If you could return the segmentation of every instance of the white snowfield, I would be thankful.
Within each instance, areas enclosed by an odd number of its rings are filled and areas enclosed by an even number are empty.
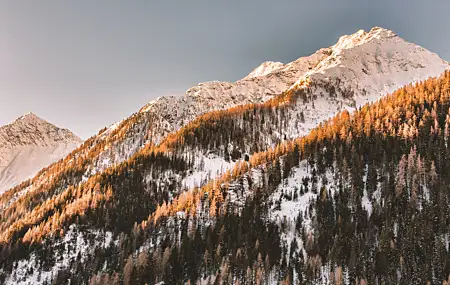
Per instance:
[[[268,62],[265,62],[258,67],[254,69],[251,73],[244,78],[242,79],[251,79],[251,78],[263,76],[271,73],[284,67],[284,64],[280,62],[266,61]]]
[[[0,194],[21,182],[35,175],[39,170],[64,157],[83,142],[70,131],[61,129],[43,120],[31,113],[29,113],[19,118],[11,123],[0,128]]]
[[[365,32],[361,30],[354,34],[341,37],[337,44],[327,49],[322,49],[322,53],[329,54],[321,62],[301,76],[291,89],[303,89],[307,91],[308,97],[307,102],[301,99],[296,102],[295,106],[285,113],[285,126],[282,134],[274,134],[275,138],[265,138],[271,142],[275,142],[282,136],[288,139],[292,139],[306,134],[320,123],[334,116],[341,111],[345,110],[352,111],[356,108],[370,102],[374,102],[386,95],[408,84],[422,81],[430,77],[437,77],[450,67],[449,63],[445,61],[435,54],[421,47],[404,40],[389,30],[376,27],[369,32]]]

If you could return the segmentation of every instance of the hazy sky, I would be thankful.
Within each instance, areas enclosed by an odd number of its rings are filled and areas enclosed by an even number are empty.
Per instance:
[[[149,101],[161,95],[180,94],[199,82],[214,80],[234,81],[243,77],[262,62],[269,60],[287,62],[334,44],[340,35],[353,33],[360,29],[369,30],[373,25],[391,29],[404,38],[437,53],[446,60],[450,60],[450,0],[376,0],[327,0],[294,1],[272,0],[172,1],[168,0],[152,1],[75,0],[71,1],[0,0],[0,126],[27,112],[31,111],[57,125],[71,130],[83,138],[87,138],[102,128],[133,113]]]

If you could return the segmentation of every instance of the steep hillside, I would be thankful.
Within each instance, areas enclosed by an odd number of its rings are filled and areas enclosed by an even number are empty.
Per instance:
[[[128,258],[104,258],[108,263],[123,264],[121,269],[111,273],[99,268],[97,275],[90,279],[93,284],[115,284],[115,278],[129,284],[142,282],[172,284],[229,284],[238,281],[250,284],[447,284],[450,272],[449,228],[450,224],[449,165],[450,152],[448,147],[450,116],[450,72],[440,78],[405,88],[372,105],[367,105],[353,115],[343,112],[311,132],[308,136],[284,143],[271,150],[255,154],[247,163],[241,163],[231,172],[199,189],[181,195],[168,204],[164,204],[145,220],[134,227],[129,236]]]
[[[27,183],[28,190],[38,189],[44,182],[48,181],[48,173],[59,172],[54,176],[64,176],[63,170],[77,166],[77,175],[71,182],[76,184],[91,176],[127,159],[146,145],[159,143],[168,134],[181,128],[203,113],[249,103],[258,103],[266,101],[286,90],[296,90],[307,84],[311,91],[308,100],[298,101],[295,107],[284,115],[282,129],[273,132],[264,147],[269,146],[284,138],[289,139],[305,134],[323,120],[332,116],[343,109],[352,109],[361,104],[375,100],[387,92],[390,92],[408,83],[414,82],[438,75],[450,66],[435,54],[416,45],[406,42],[391,31],[380,28],[375,28],[368,32],[360,31],[352,35],[340,38],[337,44],[329,48],[322,49],[310,56],[301,58],[285,65],[268,62],[264,63],[243,79],[234,83],[220,82],[208,82],[189,89],[183,97],[161,97],[151,102],[134,115],[103,130],[90,139],[67,160],[50,168],[41,175],[35,177],[32,183]],[[21,187],[14,190],[15,193],[25,193]]]
[[[0,194],[23,181],[37,174],[39,170],[64,157],[83,142],[67,129],[61,129],[43,120],[31,113],[29,113],[19,118],[11,123],[0,128]]]
[[[374,101],[385,95],[382,90],[392,90],[404,84],[437,75],[449,66],[436,55],[403,40],[386,30],[375,28],[367,33],[362,32],[341,38],[336,46],[321,50],[307,60],[302,59],[286,65],[266,63],[244,79],[223,88],[225,83],[202,84],[188,92],[189,96],[157,99],[128,119],[102,131],[62,161],[44,170],[32,180],[0,196],[0,241],[2,245],[1,272],[8,283],[28,282],[39,283],[56,280],[63,284],[69,277],[76,284],[85,284],[92,274],[70,264],[75,263],[95,268],[94,272],[103,273],[116,271],[119,279],[124,280],[126,274],[124,267],[138,271],[135,258],[141,251],[146,264],[145,252],[154,255],[155,264],[159,264],[158,256],[167,262],[181,258],[176,247],[163,246],[162,252],[156,253],[152,251],[156,245],[186,242],[186,250],[199,243],[207,234],[203,231],[218,222],[221,235],[213,237],[222,240],[226,237],[230,246],[256,244],[258,237],[269,244],[270,252],[261,252],[261,258],[268,254],[269,263],[275,266],[281,259],[282,248],[292,234],[279,235],[280,227],[266,216],[278,217],[302,207],[313,195],[303,197],[300,205],[285,206],[277,189],[299,159],[292,159],[290,165],[277,158],[289,152],[306,154],[321,148],[313,147],[306,153],[302,145],[290,140],[307,133],[319,123],[344,109],[352,110],[365,101]],[[254,95],[251,87],[262,78],[268,82],[272,80],[289,79],[287,90],[277,95]],[[181,269],[172,281],[169,272],[154,271],[150,277],[138,277],[151,282],[164,280],[170,284],[176,284],[187,278]],[[217,263],[205,265],[206,269],[197,267],[196,262],[186,262],[191,265],[189,279],[196,280],[201,276],[216,275]],[[181,218],[188,213],[199,218],[186,220],[181,226],[189,228],[189,238],[182,232],[174,233],[173,219],[166,220],[164,216],[177,214]],[[198,115],[216,107],[213,102],[231,100],[230,106],[241,103],[234,100],[240,96],[249,97],[248,104]],[[279,173],[264,168],[251,170],[257,179],[234,179],[247,172],[249,168],[271,161]],[[274,209],[267,206],[270,200],[279,201],[280,206]],[[263,191],[263,196],[253,196],[254,186]],[[234,239],[242,230],[246,233],[241,241]],[[270,278],[285,278],[265,270]],[[183,191],[206,184],[202,190]],[[247,215],[240,222],[237,215],[241,214],[247,210]],[[292,66],[297,65],[306,67],[302,73]],[[219,250],[220,264],[227,264]],[[214,176],[221,178],[206,185]],[[141,245],[145,246],[127,259]],[[17,266],[16,275],[9,273]],[[312,59],[316,64],[304,64]],[[241,89],[250,93],[235,93]],[[230,213],[224,219],[220,213]],[[105,242],[90,243],[94,239]],[[138,225],[144,219],[150,222]],[[181,262],[170,268],[179,268]],[[194,233],[198,224],[199,235]],[[222,208],[229,204],[233,209]],[[121,258],[111,252],[119,252]],[[212,247],[207,251],[212,256]],[[222,191],[220,185],[228,187]]]
[[[201,83],[185,92],[187,93],[180,97],[161,97],[149,103],[138,112],[126,119],[100,131],[97,135],[93,136],[63,161],[46,169],[22,186],[12,190],[1,200],[9,200],[5,197],[17,197],[29,191],[39,190],[43,183],[49,182],[49,174],[58,177],[64,176],[67,168],[77,168],[76,175],[71,182],[76,184],[89,177],[129,158],[146,145],[159,143],[168,133],[176,130],[185,125],[198,116],[210,111],[224,109],[243,104],[263,102],[285,91],[309,69],[316,65],[327,55],[321,50],[310,56],[300,58],[286,66],[278,72],[251,78],[245,78],[234,83],[224,82],[211,82]],[[23,191],[26,187],[27,191]]]
[[[375,283],[398,284],[439,284],[450,275],[448,240],[450,221],[448,186],[449,154],[448,145],[450,114],[450,72],[444,76],[402,89],[376,103],[363,107],[353,115],[343,112],[315,129],[305,137],[283,143],[274,148],[254,154],[247,162],[241,161],[229,172],[201,188],[173,197],[170,203],[163,202],[147,217],[124,232],[115,230],[117,222],[124,226],[124,221],[110,215],[136,206],[141,199],[130,199],[133,195],[144,192],[131,192],[138,184],[140,158],[119,178],[123,187],[117,191],[105,188],[106,196],[125,195],[110,202],[92,196],[83,202],[90,204],[91,210],[79,216],[77,222],[66,229],[63,240],[55,236],[44,243],[30,246],[33,252],[30,257],[15,264],[16,274],[7,276],[6,284],[51,280],[64,284],[69,279],[76,284],[83,284],[90,280],[91,284],[134,284],[149,283],[180,284],[197,282],[227,284],[236,281],[262,284],[371,284]],[[63,223],[67,212],[52,218],[53,223],[43,223],[24,240]],[[3,248],[3,257],[23,256],[26,244]],[[93,186],[76,190],[87,193],[100,191]],[[7,262],[1,265],[7,273],[9,267]],[[119,207],[118,201],[128,199]],[[82,268],[93,268],[89,273]]]

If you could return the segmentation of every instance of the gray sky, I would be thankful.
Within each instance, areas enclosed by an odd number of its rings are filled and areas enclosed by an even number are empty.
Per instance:
[[[268,60],[288,62],[335,43],[339,36],[355,32],[359,29],[369,30],[373,25],[391,29],[404,38],[437,53],[446,60],[450,60],[450,0],[444,0],[327,0],[294,1],[272,0],[173,1],[169,0],[159,1],[46,0],[34,1],[0,0],[0,126],[27,112],[31,111],[57,125],[71,130],[83,138],[87,138],[102,128],[133,113],[149,101],[161,95],[179,94],[199,82],[214,80],[234,81],[244,76],[261,63]]]

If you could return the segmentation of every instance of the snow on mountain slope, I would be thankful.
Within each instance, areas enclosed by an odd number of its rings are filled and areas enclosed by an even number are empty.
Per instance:
[[[265,62],[258,67],[254,69],[251,73],[244,78],[244,79],[248,79],[252,78],[266,75],[284,67],[284,64],[280,62],[266,61],[268,62]]]
[[[15,185],[31,177],[44,167],[64,157],[76,147],[81,144],[81,140],[68,130],[59,128],[43,120],[31,113],[19,118],[11,123],[0,128],[0,194]]]
[[[201,115],[211,111],[225,109],[249,103],[262,103],[280,94],[289,88],[303,75],[309,70],[313,68],[329,55],[322,49],[311,55],[300,58],[286,65],[279,63],[264,63],[253,71],[246,77],[236,82],[221,82],[217,81],[201,83],[187,90],[183,96],[170,96],[160,97],[150,102],[136,114],[118,124],[114,124],[99,135],[99,139],[107,141],[108,145],[100,155],[96,165],[90,171],[87,176],[102,170],[116,163],[120,163],[132,155],[148,142],[159,143],[166,135],[179,129]],[[134,123],[129,124],[130,118]]]
[[[178,129],[194,119],[200,115],[210,111],[230,108],[239,105],[264,102],[273,97],[280,94],[286,90],[310,69],[312,69],[328,56],[324,50],[320,50],[310,56],[306,57],[302,57],[293,62],[286,65],[279,63],[264,63],[253,71],[246,77],[234,83],[217,81],[201,83],[187,90],[184,96],[178,97],[174,96],[166,97],[160,97],[146,105],[141,111],[153,114],[157,119],[153,132],[155,134],[154,141],[159,142],[165,135]]]
[[[108,248],[115,242],[112,238],[112,232],[96,231],[81,232],[74,224],[69,229],[63,240],[57,242],[58,250],[54,252],[53,258],[57,261],[51,267],[46,270],[34,270],[39,267],[40,259],[37,255],[32,254],[28,260],[23,260],[18,263],[14,274],[10,275],[5,284],[23,285],[36,284],[49,284],[58,273],[58,272],[65,269],[70,266],[70,263],[81,262],[85,260],[89,252],[99,248]],[[95,241],[94,243],[88,243],[87,241],[89,236],[93,236]],[[26,278],[21,277],[26,275]]]
[[[286,115],[286,129],[283,135],[287,138],[292,139],[306,134],[321,122],[333,116],[344,109],[350,111],[369,102],[373,102],[405,85],[425,80],[430,77],[437,77],[450,67],[449,63],[445,61],[435,54],[421,47],[403,40],[391,31],[377,27],[368,32],[360,31],[352,35],[340,37],[339,42],[325,51],[330,55],[315,67],[311,69],[292,86],[290,90],[303,89],[307,91],[308,96],[306,100],[298,100],[293,108]]]
[[[142,108],[139,112],[101,132],[93,138],[93,144],[103,145],[101,150],[90,147],[80,151],[77,155],[94,157],[92,162],[86,170],[85,177],[91,176],[125,160],[130,157],[148,143],[158,143],[168,134],[177,130],[204,113],[250,103],[258,103],[263,102],[289,89],[308,87],[310,98],[305,102],[299,100],[293,109],[286,114],[286,131],[267,141],[274,143],[280,139],[282,135],[287,138],[293,138],[307,133],[319,123],[344,109],[352,109],[361,104],[373,101],[406,84],[438,75],[449,67],[448,63],[441,59],[436,55],[416,45],[407,42],[388,30],[374,27],[370,32],[359,31],[352,35],[341,37],[335,46],[321,49],[309,57],[302,57],[288,64],[265,62],[244,78],[236,82],[205,82],[191,88],[182,96],[159,97]]]
[[[294,86],[300,86],[310,81],[335,84],[343,89],[347,88],[350,92],[354,92],[356,104],[361,105],[393,91],[407,84],[438,76],[450,67],[448,63],[435,54],[421,47],[403,40],[392,31],[376,27],[369,32],[359,31],[355,34],[341,37],[337,43],[329,49],[330,55],[314,68],[306,73]]]

